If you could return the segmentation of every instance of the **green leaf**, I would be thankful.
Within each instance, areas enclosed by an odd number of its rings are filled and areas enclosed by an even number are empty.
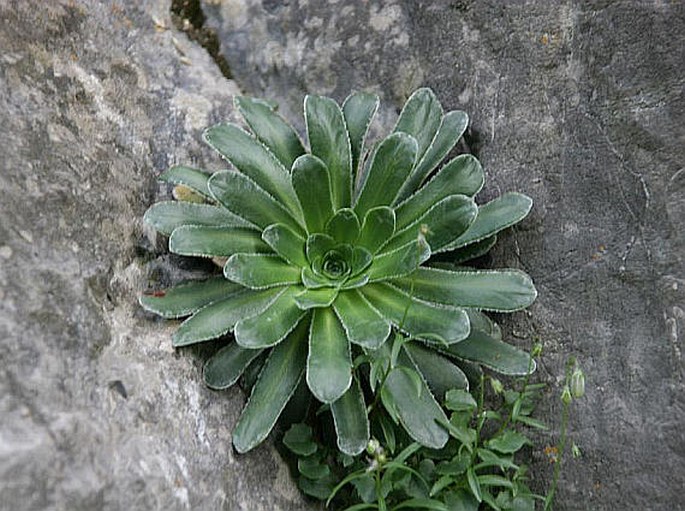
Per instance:
[[[366,248],[358,246],[354,246],[352,250],[352,254],[350,264],[351,271],[351,275],[357,275],[368,267],[371,263],[373,259],[372,255]]]
[[[486,442],[486,446],[490,449],[501,453],[508,454],[514,453],[521,449],[525,445],[531,442],[523,435],[515,431],[510,430],[506,430]]]
[[[333,287],[322,287],[324,288],[312,289],[306,289],[295,296],[295,301],[298,307],[303,310],[309,310],[307,309],[329,307],[334,301],[338,294],[338,289]]]
[[[403,132],[415,138],[418,144],[417,159],[420,161],[433,140],[441,124],[443,115],[443,110],[433,91],[428,88],[420,88],[414,92],[406,102],[393,132]]]
[[[348,338],[354,343],[369,349],[377,349],[388,337],[390,333],[390,324],[383,319],[377,311],[370,306],[357,290],[339,292],[333,304],[334,309],[342,324]]]
[[[483,461],[476,466],[477,470],[484,468],[496,466],[503,470],[503,471],[508,468],[515,470],[519,470],[519,466],[514,463],[510,457],[501,457],[487,449],[481,448],[477,449],[478,457]]]
[[[239,252],[270,252],[269,248],[262,240],[258,231],[252,228],[228,226],[206,226],[186,225],[175,228],[169,239],[169,251],[180,255],[212,257],[217,256],[230,256]]]
[[[478,207],[470,197],[462,195],[453,195],[445,198],[436,204],[425,214],[415,222],[396,234],[382,250],[384,253],[402,246],[417,236],[419,232],[423,232],[431,248],[432,253],[443,251],[456,239],[465,232],[475,219],[478,213]]]
[[[162,234],[170,235],[175,228],[185,225],[226,226],[250,226],[250,223],[227,210],[223,208],[211,205],[172,201],[163,201],[152,205],[146,212],[143,220]]]
[[[310,457],[298,459],[298,471],[307,478],[313,480],[319,480],[331,474],[329,466],[324,463],[321,463],[318,457],[314,456],[310,456]]]
[[[361,233],[358,242],[358,244],[364,247],[373,254],[377,253],[383,244],[392,237],[395,231],[395,215],[393,210],[386,206],[380,206],[369,210],[365,216],[361,229]]]
[[[344,208],[337,211],[333,217],[327,223],[325,229],[326,233],[339,243],[352,243],[356,242],[360,234],[360,224],[357,216],[353,210],[348,208]]]
[[[394,507],[393,506],[393,510],[408,509],[412,510],[423,509],[433,510],[440,511],[451,511],[443,503],[437,500],[432,499],[420,498],[413,498],[404,501]]]
[[[185,186],[191,189],[195,192],[207,198],[212,198],[207,185],[211,175],[201,170],[181,165],[171,167],[157,178],[161,181],[172,184]]]
[[[479,503],[483,500],[480,486],[473,467],[469,467],[467,470],[467,479],[469,487],[473,495]]]
[[[264,228],[275,223],[284,223],[300,233],[303,229],[290,213],[278,202],[249,178],[235,171],[224,171],[214,174],[209,181],[209,189],[218,202],[258,227]]]
[[[319,308],[314,311],[309,338],[309,355],[307,361],[307,383],[313,395],[324,403],[330,403],[335,401],[343,395],[351,385],[352,377],[349,342],[341,325],[331,308]]]
[[[478,215],[475,220],[466,231],[449,245],[448,250],[460,248],[473,243],[481,241],[517,223],[527,216],[532,206],[532,199],[520,193],[507,193],[478,208]]]
[[[283,443],[288,449],[297,455],[302,456],[309,456],[313,454],[317,451],[317,445],[313,438],[311,428],[307,425],[303,423],[297,423],[292,425],[283,437]]]
[[[460,475],[466,472],[471,463],[471,457],[467,453],[463,452],[449,461],[443,462],[437,465],[436,469],[436,473],[452,476],[452,481],[454,480],[454,476]]]
[[[479,503],[466,489],[460,489],[454,492],[450,492],[446,497],[445,501],[450,507],[450,511],[478,511]]]
[[[430,258],[431,252],[428,244],[422,235],[418,235],[415,240],[408,243],[402,247],[375,257],[375,258],[369,269],[370,282],[385,280],[398,277],[412,273],[415,270],[424,262]]]
[[[298,488],[306,495],[321,500],[325,500],[333,489],[336,482],[336,479],[332,474],[317,480],[312,480],[302,475],[298,480]]]
[[[275,252],[292,265],[301,267],[309,265],[305,253],[305,239],[284,224],[273,224],[264,230],[261,237],[268,246],[272,248]]]
[[[529,371],[529,366],[532,373],[535,369],[535,361],[531,363],[529,354],[510,345],[497,340],[478,330],[471,330],[469,337],[461,342],[449,346],[447,353],[456,357],[481,364],[499,373],[509,375],[526,375]]]
[[[261,100],[247,97],[235,96],[234,102],[252,131],[256,136],[276,157],[286,169],[290,169],[296,158],[305,152],[299,137],[292,127],[267,104]]]
[[[312,262],[322,257],[330,250],[336,246],[336,242],[330,235],[316,233],[308,236],[305,247],[306,255],[309,262]]]
[[[248,401],[233,432],[233,444],[239,453],[245,453],[253,448],[265,439],[273,427],[281,412],[294,392],[304,372],[307,349],[306,334],[308,326],[306,322],[302,322],[286,339],[273,349],[261,372]]]
[[[529,276],[522,272],[514,269],[483,271],[453,271],[422,267],[410,275],[395,279],[395,283],[404,290],[412,290],[415,296],[428,301],[463,307],[468,307],[501,312],[509,312],[519,310],[527,307],[535,300],[537,293]]]
[[[477,408],[477,403],[471,394],[465,390],[459,389],[453,389],[446,393],[445,406],[446,408],[452,411],[461,412],[471,412]]]
[[[334,287],[338,284],[323,276],[314,273],[309,266],[302,267],[301,277],[302,283],[306,288],[311,289],[319,289],[323,287]]]
[[[460,264],[482,256],[489,252],[493,248],[497,241],[497,236],[496,235],[468,245],[450,252],[449,260],[454,264]],[[449,247],[445,250],[451,250]]]
[[[497,340],[501,340],[501,330],[497,324],[485,314],[475,309],[467,309],[467,312],[472,329],[479,330],[496,339]]]
[[[469,154],[458,156],[441,168],[435,176],[415,193],[403,201],[395,208],[396,218],[396,229],[399,230],[411,224],[428,211],[434,204],[451,195],[460,195],[473,196],[482,188],[484,181],[484,174],[480,164],[476,158]]]
[[[333,206],[331,194],[331,186],[329,172],[324,163],[318,158],[312,155],[306,154],[298,158],[293,165],[292,174],[292,183],[303,211],[305,222],[309,233],[323,232],[326,221],[333,215]]]
[[[298,286],[292,286],[287,288],[266,308],[259,314],[239,320],[235,326],[235,338],[238,344],[243,347],[251,349],[268,347],[280,343],[298,324],[306,313],[299,309],[295,303],[294,296],[303,289]]]
[[[361,290],[364,296],[381,315],[404,331],[415,337],[426,339],[435,339],[449,343],[453,343],[461,341],[469,335],[469,322],[465,310],[434,304],[413,298],[408,294],[386,283],[378,283],[364,286]]]
[[[349,135],[352,158],[352,166],[353,178],[358,172],[360,156],[363,152],[364,139],[367,133],[370,124],[379,106],[379,99],[376,95],[363,92],[356,92],[349,95],[344,102],[342,108],[345,121]]]
[[[355,205],[355,210],[360,217],[364,217],[369,210],[375,207],[391,205],[395,200],[402,186],[409,175],[415,163],[417,154],[417,143],[414,138],[404,133],[394,133],[381,142],[374,153]]]
[[[211,388],[217,390],[221,390],[231,387],[240,377],[248,366],[263,350],[258,349],[254,350],[242,348],[232,341],[231,343],[223,347],[206,362],[203,369],[203,378],[206,385]]]
[[[224,123],[212,127],[206,130],[204,136],[207,143],[232,163],[236,169],[268,194],[278,200],[296,218],[301,219],[301,211],[287,170],[264,145],[239,127],[230,123]],[[212,188],[210,179],[210,190],[215,197],[217,197]]]
[[[280,256],[264,254],[248,254],[240,253],[230,256],[224,267],[224,275],[228,279],[241,284],[252,289],[260,289],[291,284],[296,284],[300,282],[300,269],[287,263]]]
[[[473,450],[474,444],[476,443],[477,435],[475,430],[461,424],[457,423],[458,417],[454,414],[453,414],[450,421],[442,421],[438,423],[447,430],[451,436],[458,440],[466,449],[470,454]]]
[[[401,423],[412,438],[422,445],[431,448],[440,449],[445,445],[448,439],[448,434],[437,421],[448,421],[441,408],[435,400],[427,386],[421,380],[422,388],[419,396],[416,391],[415,382],[404,370],[392,370],[386,380],[383,389],[391,398]],[[414,368],[412,362],[405,356],[401,354],[399,362],[407,368]],[[389,349],[386,342],[378,351],[387,356]]]
[[[407,343],[404,347],[410,357],[417,367],[433,393],[439,401],[443,400],[447,392],[451,389],[468,389],[468,380],[462,371],[454,364],[446,358],[441,356],[434,351],[421,346],[417,343]]]
[[[337,446],[342,452],[352,456],[360,454],[366,447],[369,441],[370,436],[368,419],[362,391],[357,381],[353,381],[349,389],[337,400],[331,403],[331,411],[333,416],[335,428],[337,436]]]
[[[189,281],[168,289],[146,293],[139,297],[139,302],[144,309],[157,314],[165,318],[178,318],[192,314],[204,306],[217,301],[225,299],[245,289],[241,286],[227,280],[221,276],[198,281]]]
[[[412,194],[430,174],[443,159],[454,147],[463,134],[468,124],[468,115],[462,111],[453,111],[446,114],[443,118],[439,129],[423,157],[417,164],[411,175],[408,179],[400,194],[399,198],[403,199]]]
[[[197,311],[194,315],[183,322],[172,338],[173,347],[180,347],[216,338],[228,333],[240,319],[246,316],[257,314],[262,311],[282,293],[282,289],[271,289],[264,291],[256,292],[249,290],[234,294],[226,299],[212,303]]]
[[[328,168],[331,180],[331,193],[333,200],[334,210],[350,206],[351,202],[352,174],[352,161],[350,141],[342,111],[335,101],[329,98],[312,95],[307,95],[304,100],[305,120],[312,154],[320,158]]]

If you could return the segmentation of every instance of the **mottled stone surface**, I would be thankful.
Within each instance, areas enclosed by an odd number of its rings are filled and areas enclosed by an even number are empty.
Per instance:
[[[224,165],[199,142],[203,127],[233,116],[229,97],[238,89],[224,78],[204,50],[170,28],[169,1],[121,2],[0,0],[0,304],[0,508],[4,510],[307,510],[271,443],[241,457],[232,453],[230,432],[245,399],[238,390],[215,394],[203,386],[200,375],[201,355],[171,349],[172,322],[160,322],[141,312],[135,299],[150,279],[171,280],[199,269],[171,270],[180,263],[160,258],[164,243],[142,227],[142,214],[162,191],[154,176],[177,161],[220,169]]]
[[[554,384],[561,376],[566,358],[576,354],[588,375],[588,396],[574,407],[571,439],[583,450],[583,458],[568,461],[562,474],[557,510],[684,510],[682,491],[685,486],[685,408],[683,348],[685,325],[685,113],[684,109],[685,9],[684,2],[476,1],[443,1],[353,2],[314,0],[203,0],[210,24],[220,30],[224,54],[240,87],[248,93],[277,99],[287,116],[300,118],[301,96],[308,92],[331,94],[341,100],[353,87],[376,91],[387,104],[379,123],[388,129],[406,95],[419,85],[431,85],[447,108],[465,109],[472,117],[469,144],[482,160],[489,179],[481,199],[512,189],[530,194],[537,203],[529,219],[499,241],[491,265],[523,267],[535,280],[541,295],[529,314],[521,313],[504,322],[511,338],[526,346],[539,337],[546,348],[539,377]],[[551,471],[541,448],[556,441],[560,413],[558,395],[549,393],[540,413],[555,426],[534,450],[536,487],[542,491]]]

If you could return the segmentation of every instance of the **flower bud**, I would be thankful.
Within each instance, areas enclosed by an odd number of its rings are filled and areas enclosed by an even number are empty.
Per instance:
[[[369,455],[374,455],[379,448],[380,448],[380,444],[378,440],[374,438],[373,438],[371,439],[370,439],[367,445],[366,450]]]
[[[562,402],[566,405],[570,404],[573,398],[572,397],[570,389],[568,385],[566,385],[563,390],[561,397]]]
[[[533,347],[531,351],[531,355],[534,359],[535,358],[539,357],[542,353],[542,343],[536,342],[533,346]]]
[[[585,380],[583,370],[577,367],[576,367],[573,372],[570,379],[570,391],[573,398],[580,398],[584,396],[585,392]]]
[[[496,394],[500,394],[504,391],[504,387],[502,383],[498,379],[494,378],[490,379],[491,386],[493,390]]]

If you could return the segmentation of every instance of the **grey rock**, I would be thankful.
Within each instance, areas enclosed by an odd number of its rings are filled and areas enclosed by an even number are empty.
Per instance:
[[[203,271],[164,256],[164,242],[142,226],[142,213],[158,197],[168,192],[156,183],[156,176],[171,164],[179,162],[218,169],[226,165],[201,144],[201,130],[212,123],[233,118],[230,98],[237,90],[236,84],[224,78],[205,50],[171,28],[169,0],[122,2],[0,0],[0,342],[0,508],[8,510],[177,510],[188,509],[264,511],[308,509],[270,442],[242,457],[232,451],[230,433],[245,399],[239,390],[218,393],[207,390],[201,380],[202,353],[171,349],[172,322],[156,321],[137,306],[137,294],[147,286]]]
[[[460,1],[419,1],[351,2],[315,0],[202,0],[209,24],[219,30],[222,50],[236,81],[246,93],[277,99],[287,117],[301,121],[301,98],[306,92],[329,94],[340,100],[354,88],[378,92],[386,104],[377,126],[388,129],[407,94],[422,84],[433,88],[447,108],[467,110],[472,120],[466,140],[482,162],[489,178],[481,200],[512,189],[532,195],[536,205],[528,220],[502,238],[492,255],[491,266],[520,266],[533,276],[541,295],[529,313],[502,318],[508,337],[526,347],[539,338],[546,346],[538,378],[553,384],[540,413],[553,427],[533,450],[534,487],[543,492],[552,475],[543,447],[556,443],[560,419],[559,384],[567,357],[576,355],[588,376],[587,395],[573,406],[571,440],[583,450],[582,458],[565,460],[556,510],[684,510],[682,491],[685,486],[685,398],[683,347],[685,324],[685,109],[683,99],[685,88],[685,6],[684,2]]]

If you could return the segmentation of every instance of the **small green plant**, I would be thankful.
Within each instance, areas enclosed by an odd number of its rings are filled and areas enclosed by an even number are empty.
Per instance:
[[[252,134],[229,122],[207,129],[204,139],[233,165],[233,169],[210,173],[183,166],[171,167],[160,179],[177,186],[176,201],[156,203],[147,212],[144,219],[169,239],[169,251],[182,255],[226,259],[222,275],[146,294],[139,299],[143,307],[166,318],[188,317],[173,336],[173,346],[180,347],[221,337],[227,342],[204,366],[204,380],[212,389],[230,388],[249,367],[259,374],[233,434],[233,444],[240,453],[252,449],[266,437],[304,378],[307,390],[331,412],[339,449],[346,455],[357,455],[367,447],[370,435],[368,414],[381,404],[414,441],[427,448],[444,448],[453,430],[439,402],[450,389],[469,389],[467,376],[479,373],[479,364],[511,376],[529,372],[529,355],[501,341],[500,329],[482,311],[511,312],[529,306],[537,295],[529,276],[516,269],[477,271],[460,265],[487,252],[495,243],[497,233],[525,218],[533,202],[523,194],[509,193],[478,207],[473,198],[483,185],[484,175],[476,157],[459,155],[435,172],[441,160],[452,150],[469,122],[465,112],[445,112],[431,90],[419,89],[409,98],[392,133],[370,149],[364,144],[367,130],[378,106],[377,96],[355,92],[341,105],[326,97],[306,96],[304,110],[308,144],[265,102],[240,96],[234,100]],[[448,252],[450,264],[439,264],[430,257]]]
[[[284,443],[297,458],[300,488],[310,496],[326,501],[327,506],[334,501],[336,509],[359,510],[367,509],[382,510],[418,509],[475,511],[484,506],[490,509],[506,511],[535,511],[535,500],[543,501],[544,497],[532,493],[527,484],[527,468],[519,459],[522,450],[531,443],[526,433],[533,429],[546,429],[543,424],[531,417],[537,397],[543,385],[529,383],[529,374],[515,382],[518,389],[506,389],[498,379],[482,374],[472,393],[459,389],[447,391],[443,404],[450,414],[448,422],[444,424],[450,435],[450,440],[441,450],[428,449],[415,442],[400,430],[384,410],[379,409],[372,414],[374,437],[367,446],[367,456],[354,459],[340,455],[325,442],[326,423],[314,420],[315,428],[302,424],[295,424],[286,432]],[[535,367],[531,356],[529,368]]]

